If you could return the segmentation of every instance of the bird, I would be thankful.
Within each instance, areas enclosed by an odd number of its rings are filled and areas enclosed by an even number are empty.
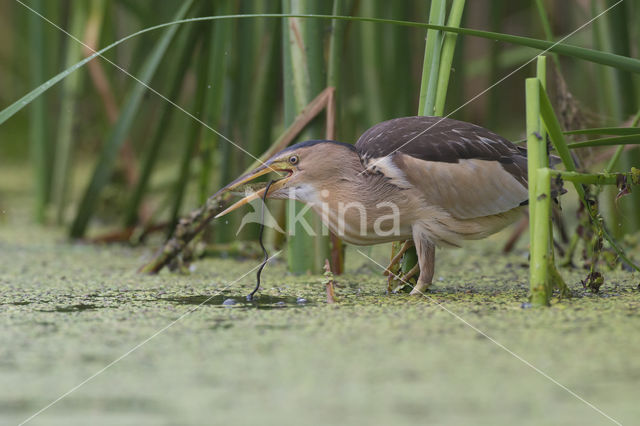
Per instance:
[[[419,276],[410,294],[420,295],[430,287],[434,277],[436,247],[460,247],[464,241],[484,238],[499,231],[516,220],[528,203],[527,166],[526,149],[481,126],[449,118],[426,116],[411,116],[391,119],[375,125],[364,132],[354,145],[332,140],[312,140],[296,143],[275,154],[261,165],[222,188],[216,195],[235,189],[271,172],[278,172],[281,176],[267,187],[251,193],[215,216],[220,217],[258,198],[294,199],[309,205],[331,231],[350,245],[371,245],[395,241],[406,241],[390,266],[411,246],[415,246],[418,259]]]

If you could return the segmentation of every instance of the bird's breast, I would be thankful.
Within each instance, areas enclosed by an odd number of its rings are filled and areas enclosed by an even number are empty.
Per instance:
[[[361,245],[369,245],[405,239],[411,237],[411,225],[403,215],[402,211],[396,203],[381,201],[374,206],[370,206],[352,197],[351,201],[332,203],[314,203],[311,207],[320,217],[324,225],[328,227],[332,232],[350,244]]]

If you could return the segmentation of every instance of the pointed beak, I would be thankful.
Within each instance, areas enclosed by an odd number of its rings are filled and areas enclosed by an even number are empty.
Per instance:
[[[224,193],[237,188],[259,177],[272,172],[282,173],[286,176],[274,182],[269,188],[269,194],[266,196],[283,187],[290,177],[292,173],[291,166],[285,162],[279,163],[273,163],[269,165],[263,165],[252,171],[238,178],[217,192],[214,196],[218,196]],[[235,203],[214,217],[217,218],[223,216],[256,199],[264,197],[266,187],[254,192]]]

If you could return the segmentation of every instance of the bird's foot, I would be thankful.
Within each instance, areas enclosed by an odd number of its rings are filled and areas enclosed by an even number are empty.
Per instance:
[[[402,275],[398,274],[398,275],[391,273],[388,279],[387,294],[393,294],[397,293],[401,291],[407,287],[413,288],[413,285],[408,281],[413,278],[420,272],[419,265],[416,264],[413,268],[410,269],[407,273]],[[394,289],[392,286],[395,281],[399,281],[398,285]]]
[[[413,288],[411,292],[410,291],[410,295],[417,296],[421,296],[425,295],[425,293],[430,286],[431,283],[427,283],[419,281]]]

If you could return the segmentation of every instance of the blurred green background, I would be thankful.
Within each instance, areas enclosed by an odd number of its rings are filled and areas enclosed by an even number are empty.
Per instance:
[[[188,275],[166,274],[151,276],[134,273],[183,217],[254,162],[252,158],[215,132],[257,157],[281,134],[302,106],[328,85],[336,86],[337,140],[354,143],[364,130],[387,118],[417,114],[424,67],[426,29],[387,24],[313,19],[299,21],[306,68],[292,57],[290,21],[280,18],[256,18],[195,22],[148,32],[116,46],[101,57],[72,73],[6,120],[3,115],[15,101],[91,53],[25,5],[93,48],[101,48],[145,28],[186,17],[297,12],[359,16],[427,22],[432,1],[345,0],[316,1],[0,0],[0,287],[0,371],[0,417],[11,424],[21,422],[125,354],[132,354],[34,419],[34,424],[201,424],[214,421],[238,424],[608,424],[608,419],[477,333],[483,332],[625,425],[637,420],[638,346],[638,275],[614,264],[600,293],[583,288],[584,268],[562,268],[575,297],[543,309],[529,309],[526,239],[509,254],[502,253],[505,234],[438,256],[436,292],[419,299],[402,294],[385,297],[380,268],[353,250],[336,290],[338,304],[327,304],[322,276],[290,276],[282,260],[267,267],[258,305],[222,305],[228,297],[241,301],[255,285],[253,274],[237,279],[258,265],[255,225],[236,236],[241,212],[224,221],[214,221],[200,239],[210,257],[191,267]],[[500,82],[540,52],[530,47],[458,35],[443,114],[482,125],[516,142],[525,138],[525,78],[536,75],[535,60]],[[637,126],[640,92],[639,75],[584,59],[549,54],[547,82],[556,113],[565,129]],[[616,2],[602,0],[468,0],[460,26],[546,40],[562,38]],[[570,44],[635,58],[640,55],[640,0],[626,0],[566,40]],[[607,225],[637,260],[640,201],[639,191],[616,200],[617,188],[605,188],[599,196]],[[609,163],[617,147],[574,150],[584,170],[599,172]],[[574,215],[579,202],[569,194],[562,201],[569,234],[580,229]],[[629,144],[614,166],[617,171],[640,165],[640,153]],[[389,259],[387,245],[366,252],[381,265]],[[107,246],[68,243],[68,238],[130,243]],[[324,136],[322,116],[300,138]],[[294,93],[293,81],[307,75],[304,93]],[[269,245],[285,247],[282,235],[269,233]],[[155,231],[159,238],[144,246],[145,236]],[[283,204],[272,203],[284,223]],[[182,316],[185,320],[157,335]],[[149,84],[147,89],[124,71]],[[491,90],[468,102],[500,80]]]
[[[103,236],[137,242],[146,230],[159,228],[168,235],[180,216],[201,205],[208,196],[242,172],[254,159],[210,129],[214,129],[251,154],[258,157],[278,136],[304,104],[330,83],[336,86],[337,123],[336,139],[353,143],[364,130],[385,119],[417,114],[423,63],[425,30],[395,25],[320,19],[302,20],[309,82],[306,95],[293,100],[291,62],[287,20],[261,17],[191,23],[155,30],[129,40],[104,54],[117,67],[98,57],[60,82],[0,126],[0,166],[28,168],[33,217],[40,223],[65,226],[72,237]],[[182,2],[141,0],[87,1],[0,0],[0,105],[2,109],[91,52],[52,24],[57,25],[92,48],[100,48],[141,29],[180,18],[214,15],[298,12],[360,16],[426,22],[430,9],[429,1],[270,1],[228,0]],[[524,79],[534,74],[535,63],[526,66],[468,104],[470,100],[540,52],[533,48],[459,35],[453,60],[444,115],[482,125],[514,141],[524,138]],[[638,110],[640,87],[638,76],[625,71],[569,57],[553,56],[549,84],[557,112],[566,129],[627,125]],[[475,0],[465,3],[461,26],[554,41],[566,35],[615,2],[602,0],[538,1]],[[627,0],[568,39],[568,43],[633,57],[638,57],[640,1]],[[639,229],[638,193],[614,202],[615,189],[605,190],[608,223],[618,235]],[[206,239],[220,243],[234,241],[240,213],[213,225]],[[600,170],[616,148],[578,151],[585,169]],[[621,170],[640,164],[638,150],[626,150],[617,166]],[[302,137],[323,137],[321,118]],[[256,228],[248,226],[239,239],[255,240]],[[148,90],[121,69],[144,81],[154,90]],[[26,8],[42,13],[51,23]],[[273,244],[282,244],[276,235],[272,237]]]

